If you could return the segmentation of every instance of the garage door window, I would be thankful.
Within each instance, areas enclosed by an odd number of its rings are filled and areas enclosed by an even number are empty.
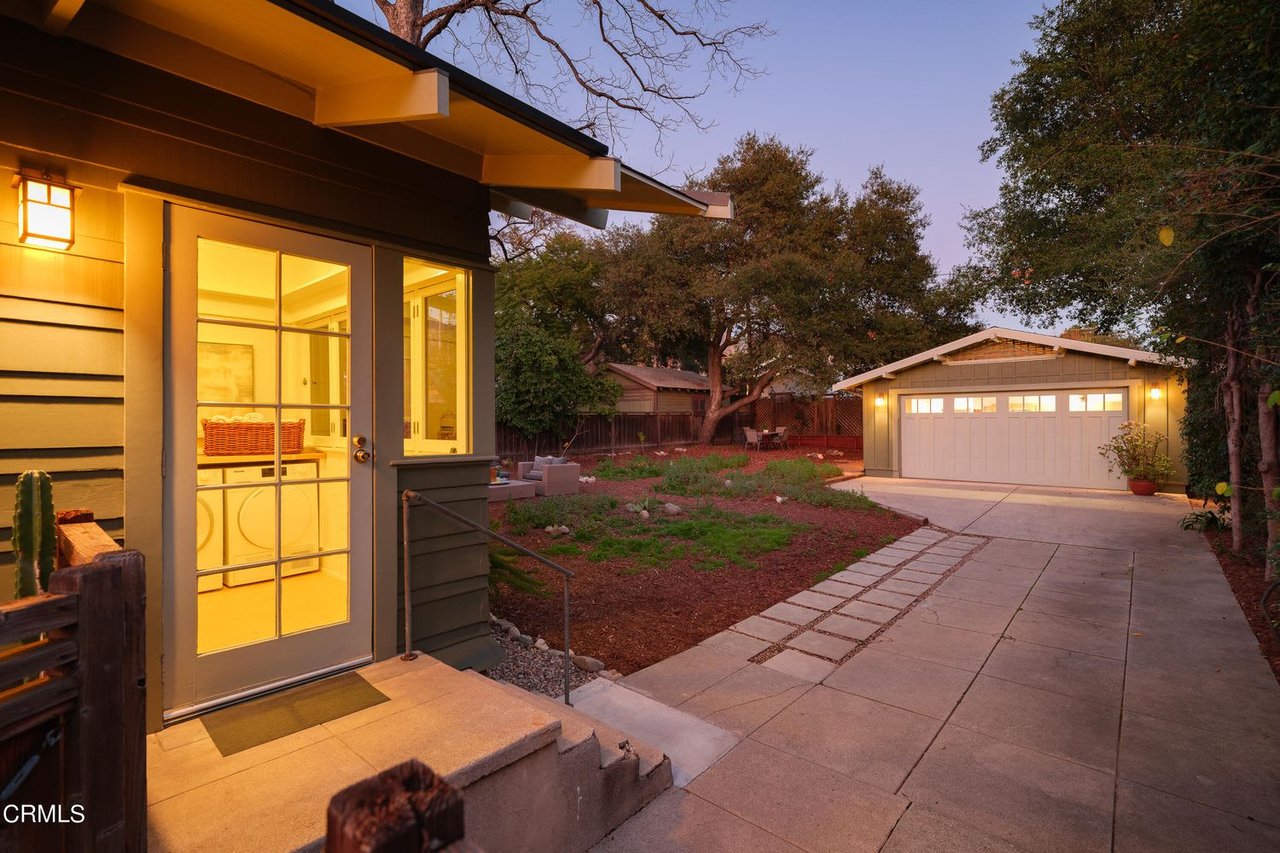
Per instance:
[[[1123,395],[1119,393],[1091,393],[1087,394],[1075,394],[1069,395],[1069,411],[1076,412],[1086,411],[1091,412],[1107,411],[1118,412],[1123,410]]]
[[[1049,413],[1056,412],[1056,395],[1010,395],[1008,409],[1012,413],[1033,413],[1044,412]]]
[[[906,402],[906,410],[907,414],[942,414],[944,411],[944,398],[937,397],[935,398],[908,398]]]
[[[955,398],[955,412],[960,413],[995,413],[997,409],[996,398],[992,397],[961,397]]]

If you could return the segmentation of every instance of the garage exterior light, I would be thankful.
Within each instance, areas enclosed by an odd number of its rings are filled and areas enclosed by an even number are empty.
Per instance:
[[[18,239],[21,244],[63,250],[69,249],[74,242],[75,197],[77,188],[51,178],[46,174],[40,177],[16,174],[13,182],[18,190]]]
[[[874,403],[876,407],[883,407],[887,404],[886,398],[884,394],[876,394],[874,399]]]
[[[1162,398],[1163,394],[1161,387],[1157,384],[1152,384],[1149,389],[1149,397],[1153,400],[1159,400]]]

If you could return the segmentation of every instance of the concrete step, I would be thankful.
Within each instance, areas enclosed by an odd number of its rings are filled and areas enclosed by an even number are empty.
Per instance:
[[[676,785],[683,787],[736,745],[741,738],[692,715],[671,707],[607,679],[597,679],[570,693],[574,709],[660,749],[671,759],[673,779]]]

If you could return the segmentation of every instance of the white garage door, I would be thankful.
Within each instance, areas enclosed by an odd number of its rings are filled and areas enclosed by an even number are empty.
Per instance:
[[[901,460],[903,477],[1104,488],[1124,488],[1124,480],[1110,474],[1097,448],[1116,433],[1128,414],[1128,394],[1124,388],[1061,391],[976,392],[953,394],[904,396],[901,400]]]

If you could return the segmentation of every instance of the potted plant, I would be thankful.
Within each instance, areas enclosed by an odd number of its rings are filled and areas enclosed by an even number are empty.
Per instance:
[[[1108,470],[1114,474],[1117,470],[1127,478],[1129,490],[1136,495],[1149,496],[1155,494],[1161,486],[1174,476],[1174,468],[1169,456],[1160,450],[1160,445],[1164,438],[1158,434],[1148,433],[1144,425],[1134,421],[1128,421],[1120,425],[1119,433],[1099,448],[1100,455],[1107,460]]]

